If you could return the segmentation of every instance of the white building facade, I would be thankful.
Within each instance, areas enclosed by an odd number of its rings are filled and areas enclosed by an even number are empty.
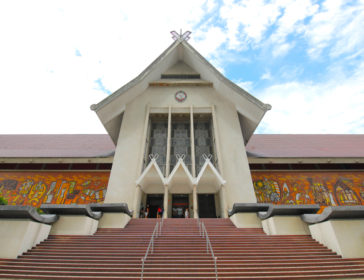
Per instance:
[[[99,103],[91,107],[97,114],[116,146],[105,203],[126,202],[133,212],[135,218],[148,206],[151,218],[156,215],[157,208],[162,208],[164,217],[183,217],[187,207],[190,217],[226,217],[233,204],[239,202],[256,202],[245,146],[270,105],[263,103],[224,77],[181,37],[180,37],[145,70],[133,80]]]

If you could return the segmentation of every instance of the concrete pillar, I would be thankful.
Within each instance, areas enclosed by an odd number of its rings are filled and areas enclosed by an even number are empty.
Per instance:
[[[197,187],[195,184],[193,187],[193,218],[197,218],[199,217],[198,214],[198,200],[197,191]]]
[[[226,186],[222,185],[220,191],[219,190],[220,204],[220,214],[221,218],[228,218],[228,210],[226,204],[226,196],[225,191],[226,193],[225,187]]]
[[[165,177],[168,177],[170,173],[170,159],[171,141],[171,128],[172,122],[171,117],[172,119],[171,110],[171,106],[169,106],[168,113],[168,119],[167,136],[166,161]]]
[[[168,185],[165,185],[164,188],[164,193],[163,210],[163,218],[168,218],[168,199],[169,195],[168,190]]]
[[[133,218],[139,218],[140,209],[141,199],[142,194],[141,187],[142,186],[138,185],[136,187],[134,199],[133,208]]]
[[[191,155],[191,161],[192,165],[191,169],[192,177],[195,178],[196,176],[195,158],[195,150],[194,133],[194,121],[193,110],[193,106],[191,106],[190,109],[190,137]]]

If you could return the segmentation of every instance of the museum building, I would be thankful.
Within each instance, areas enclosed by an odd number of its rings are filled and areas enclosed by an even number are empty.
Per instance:
[[[149,218],[156,218],[158,208],[162,209],[164,218],[184,218],[187,214],[189,218],[229,218],[237,228],[263,228],[267,235],[311,235],[326,246],[331,247],[323,236],[302,228],[301,219],[260,221],[255,213],[245,213],[244,207],[254,204],[285,205],[296,206],[319,205],[320,211],[329,206],[360,206],[364,204],[364,135],[281,135],[253,134],[266,113],[271,109],[270,105],[262,102],[223,76],[181,36],[177,36],[172,44],[137,77],[97,104],[91,106],[107,131],[108,135],[0,135],[0,195],[11,205],[39,207],[43,205],[75,205],[125,203],[130,211],[132,218],[143,218],[147,208]],[[105,228],[125,227],[131,218],[127,215],[120,216],[104,213]],[[363,222],[358,226],[355,220],[348,230],[356,229],[359,240],[364,233]],[[353,255],[342,253],[344,257],[364,257],[359,253]],[[233,208],[240,204],[240,211]]]

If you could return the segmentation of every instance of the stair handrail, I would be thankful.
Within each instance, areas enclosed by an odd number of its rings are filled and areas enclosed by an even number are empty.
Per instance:
[[[148,247],[144,256],[141,260],[142,262],[141,279],[142,280],[143,280],[144,270],[144,265],[149,253],[150,249],[151,249],[152,254],[154,250],[154,241],[155,237],[158,237],[158,230],[159,226],[158,225],[159,223],[157,222],[155,226],[149,243]]]
[[[164,219],[162,216],[161,221],[159,224],[159,236],[161,236],[162,232],[163,222],[164,224]]]
[[[197,217],[197,222],[199,230],[199,235],[202,236],[201,226],[201,222],[199,217]]]
[[[199,221],[198,220],[199,224],[199,229],[201,226],[202,232],[202,237],[206,239],[206,249],[208,254],[210,249],[210,252],[214,261],[215,273],[216,280],[218,280],[217,263],[217,258],[214,254],[210,240],[204,223]],[[201,232],[200,235],[201,237]]]

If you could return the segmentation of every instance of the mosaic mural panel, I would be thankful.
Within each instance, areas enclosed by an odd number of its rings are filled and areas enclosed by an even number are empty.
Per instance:
[[[34,207],[38,207],[42,204],[84,204],[102,202],[106,194],[107,186],[110,172],[75,172],[0,172],[0,196],[2,196],[8,201],[8,205],[29,205]]]
[[[258,202],[266,203],[285,204],[319,204],[323,206],[359,205],[364,204],[364,172],[357,172],[353,171],[349,172],[309,172],[301,171],[297,172],[267,171],[258,172],[253,170],[252,177],[256,196]]]

